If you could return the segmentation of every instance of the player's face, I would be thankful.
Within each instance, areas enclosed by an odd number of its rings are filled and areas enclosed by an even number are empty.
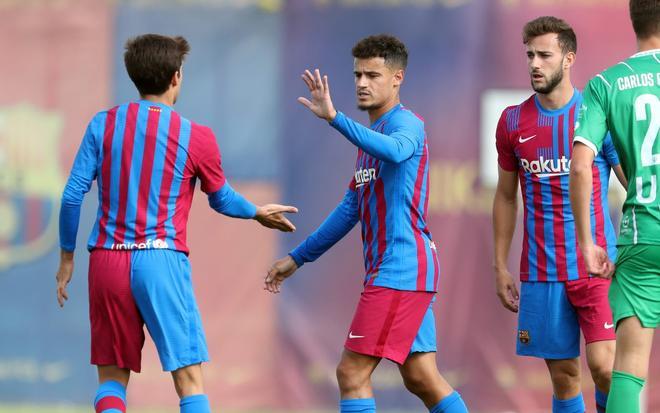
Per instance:
[[[381,108],[397,96],[400,85],[403,79],[403,69],[389,68],[385,63],[384,58],[380,57],[365,59],[354,59],[354,72],[356,89],[357,105],[360,110],[375,110]]]
[[[532,38],[526,46],[526,50],[528,67],[531,79],[531,86],[537,93],[547,94],[553,91],[557,85],[559,85],[563,79],[566,66],[566,58],[568,54],[563,54],[557,38],[557,34],[551,33]]]

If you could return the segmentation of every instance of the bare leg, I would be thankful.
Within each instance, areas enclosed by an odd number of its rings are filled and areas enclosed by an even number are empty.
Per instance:
[[[451,394],[454,390],[438,371],[435,352],[429,352],[427,353],[414,353],[409,356],[404,364],[398,367],[406,387],[409,391],[419,397],[428,409],[438,404],[443,399]]]
[[[341,397],[342,400],[349,399],[364,399],[373,397],[373,392],[371,382],[371,375],[379,363],[381,359],[376,357],[356,353],[345,349],[342,354],[341,360],[336,371]]]

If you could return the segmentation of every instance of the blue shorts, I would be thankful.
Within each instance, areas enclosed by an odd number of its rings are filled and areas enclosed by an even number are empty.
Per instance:
[[[143,324],[147,328],[156,346],[163,370],[173,371],[183,367],[208,361],[208,352],[200,315],[195,299],[191,279],[191,267],[186,254],[177,251],[160,249],[150,250],[119,251],[96,249],[91,252],[89,273],[90,315],[92,338],[92,365],[113,365],[139,372],[141,367],[141,351],[144,341]]]
[[[522,282],[519,314],[518,321],[518,335],[516,353],[523,356],[531,356],[546,359],[570,359],[578,357],[580,353],[580,329],[576,312],[569,301],[566,291],[564,282]]]

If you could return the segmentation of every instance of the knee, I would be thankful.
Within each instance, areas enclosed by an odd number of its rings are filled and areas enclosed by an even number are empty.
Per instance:
[[[594,382],[599,388],[604,389],[608,389],[611,382],[612,370],[611,366],[608,366],[601,364],[597,365],[589,366],[592,378]]]
[[[339,387],[342,394],[357,392],[369,384],[369,375],[365,373],[355,366],[351,365],[352,364],[342,362],[337,366],[336,375]]]
[[[429,385],[431,384],[429,378],[419,374],[409,373],[401,375],[404,383],[405,388],[410,392],[418,396],[425,394],[428,390]]]
[[[192,395],[204,393],[201,369],[198,364],[197,366],[190,366],[179,369],[173,372],[172,374],[176,390],[180,398]]]
[[[554,387],[558,393],[563,393],[570,392],[575,387],[580,385],[580,374],[579,365],[575,366],[571,365],[565,365],[558,368],[551,369],[551,377]]]

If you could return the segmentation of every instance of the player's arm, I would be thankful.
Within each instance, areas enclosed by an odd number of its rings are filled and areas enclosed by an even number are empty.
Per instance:
[[[569,189],[571,205],[574,217],[579,245],[583,254],[587,270],[591,274],[606,277],[610,277],[611,265],[606,252],[601,248],[595,245],[591,231],[591,203],[593,183],[592,173],[592,166],[594,158],[593,150],[580,142],[575,142],[573,149],[570,171]]]
[[[61,252],[59,268],[56,276],[57,284],[57,296],[58,302],[61,307],[68,298],[66,288],[72,277],[74,265],[74,253],[79,223],[81,206],[85,195],[90,189],[95,178],[98,164],[98,153],[99,149],[96,143],[94,134],[95,122],[94,119],[88,126],[74,161],[72,169],[63,192],[60,209],[59,222],[59,232]]]
[[[282,282],[305,263],[314,261],[340,240],[354,227],[358,220],[357,203],[357,194],[354,188],[349,188],[341,202],[330,214],[314,233],[308,237],[285,257],[275,262],[269,270],[265,280],[265,289],[274,293],[279,293]]]
[[[314,74],[307,70],[302,76],[303,80],[308,87],[311,95],[311,100],[301,97],[297,100],[307,107],[317,116],[328,121],[336,129],[355,145],[377,159],[388,162],[397,163],[404,161],[412,157],[423,137],[424,132],[420,127],[413,125],[400,125],[389,135],[378,133],[350,119],[342,113],[335,110],[331,98],[327,76],[322,76],[317,68]]]
[[[519,296],[514,279],[507,266],[508,257],[515,229],[518,205],[518,197],[517,193],[518,183],[517,172],[504,170],[499,166],[498,171],[498,181],[493,203],[492,213],[494,241],[494,268],[496,276],[496,286],[497,294],[503,306],[513,312],[517,312]]]
[[[517,159],[510,143],[506,123],[506,110],[499,120],[496,133],[496,146],[498,154],[498,181],[493,203],[492,215],[494,244],[494,260],[493,265],[496,277],[496,292],[503,306],[514,313],[518,311],[519,294],[514,279],[507,266],[508,257],[513,236],[515,230],[518,202],[517,189],[518,191]]]
[[[225,176],[221,163],[221,155],[215,137],[210,129],[195,125],[197,141],[191,143],[189,150],[195,170],[195,174],[200,178],[202,191],[207,194],[210,207],[221,214],[235,218],[254,219],[264,226],[286,232],[295,231],[295,226],[285,217],[283,213],[294,213],[298,211],[295,207],[276,204],[268,204],[261,206],[256,206],[232,188]]]
[[[391,134],[387,135],[374,131],[351,119],[341,112],[336,112],[336,117],[329,123],[352,143],[364,151],[377,159],[387,162],[398,163],[402,162],[412,157],[416,149],[423,138],[423,130],[412,125],[398,125]]]
[[[624,189],[627,189],[627,179],[623,170],[620,164],[620,161],[613,142],[610,134],[608,133],[603,143],[602,151],[605,158],[615,174],[619,182],[620,182]]]
[[[623,169],[620,164],[616,164],[618,165],[612,166],[613,173],[614,172],[617,179],[623,187],[625,189],[627,189],[628,182],[624,172]]]
[[[569,183],[569,194],[574,217],[579,246],[582,252],[587,270],[590,274],[607,278],[611,277],[614,268],[605,250],[594,243],[591,231],[591,202],[593,187],[593,173],[592,168],[594,159],[603,145],[608,131],[603,98],[607,93],[603,89],[610,86],[600,76],[591,80],[585,89],[583,101],[578,118],[578,126],[575,131],[571,161]]]

